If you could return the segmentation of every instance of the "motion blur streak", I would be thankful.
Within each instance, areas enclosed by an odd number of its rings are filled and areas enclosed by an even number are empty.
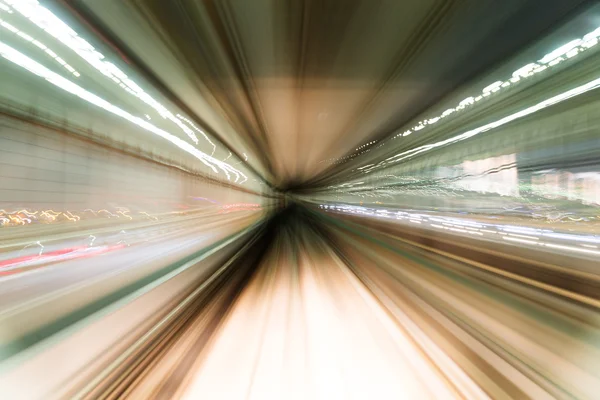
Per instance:
[[[317,0],[0,0],[0,399],[324,399],[597,399],[600,387],[600,4],[589,0]]]

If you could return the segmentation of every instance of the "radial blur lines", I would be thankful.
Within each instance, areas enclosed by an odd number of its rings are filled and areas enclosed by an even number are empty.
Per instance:
[[[600,348],[600,316],[598,312],[598,256],[587,259],[574,255],[549,255],[550,262],[540,262],[545,256],[536,250],[491,243],[469,235],[449,237],[428,229],[406,227],[412,223],[365,220],[353,218],[339,220],[326,217],[334,227],[331,232],[336,249],[346,256],[348,265],[397,320],[411,333],[426,355],[447,374],[458,369],[469,375],[481,390],[493,398],[594,398],[600,387]],[[447,364],[447,357],[455,361],[457,365]],[[460,381],[452,376],[451,382]]]
[[[159,400],[168,399],[247,400],[600,399],[600,2],[579,0],[0,0],[0,400]]]
[[[467,377],[458,373],[463,382],[460,389],[453,385],[434,363],[424,357],[421,350],[402,327],[390,316],[378,301],[314,230],[299,220],[289,222],[272,246],[253,279],[238,299],[206,355],[200,359],[184,398],[191,399],[206,396],[215,399],[296,399],[433,398],[451,398],[459,394],[474,398],[486,397]]]
[[[252,275],[235,299],[229,296],[232,285],[196,311],[193,321],[181,330],[162,357],[149,366],[147,376],[125,393],[135,398],[160,398],[164,396],[191,399],[207,396],[212,399],[361,399],[370,398],[447,399],[516,399],[593,398],[600,387],[600,317],[594,304],[599,292],[589,291],[585,285],[597,286],[600,275],[589,268],[597,261],[555,255],[553,263],[540,263],[541,256],[529,250],[516,272],[505,265],[515,263],[512,254],[500,255],[482,239],[454,236],[454,248],[443,245],[447,236],[406,228],[411,222],[383,221],[293,206],[271,222],[263,256],[248,255],[239,266],[259,261]],[[588,282],[566,284],[584,271],[588,270]],[[564,264],[577,263],[578,269],[564,270]],[[543,277],[560,273],[560,280]],[[477,261],[482,253],[488,262]]]

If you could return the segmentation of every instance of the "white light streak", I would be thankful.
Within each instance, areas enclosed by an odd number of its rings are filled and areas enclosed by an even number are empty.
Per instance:
[[[537,242],[532,240],[528,240],[511,237],[504,236],[503,239],[508,241],[512,241],[521,243],[533,245],[537,245],[539,243]]]
[[[547,243],[543,244],[548,247],[553,248],[583,253],[596,255],[600,255],[600,251],[594,250],[585,249],[571,246],[558,245],[554,244]]]
[[[562,46],[547,54],[541,59],[540,58],[539,62],[545,64],[565,54],[578,46],[582,43],[582,39],[576,39]]]
[[[79,76],[79,73],[76,74],[77,71],[71,66],[65,62],[62,58],[58,57],[53,51],[47,48],[44,44],[25,33],[19,30],[7,22],[0,19],[0,25],[25,40],[33,44],[54,59],[70,72],[76,76]]]
[[[551,106],[571,98],[582,94],[600,87],[600,78],[599,78],[550,98],[530,107],[500,119],[496,121],[468,131],[448,139],[434,143],[417,147],[403,152],[388,158],[387,161],[397,162],[424,152],[447,145],[456,143],[470,138],[501,126],[513,121],[524,117]]]
[[[10,5],[36,25],[71,49],[89,64],[123,89],[122,82],[125,86],[124,90],[141,100],[154,109],[164,118],[172,122],[182,130],[196,145],[198,140],[193,131],[176,117],[164,106],[147,93],[116,66],[109,62],[104,60],[104,55],[100,53],[89,43],[50,11],[41,5],[35,0],[6,0]],[[224,170],[226,174],[229,178],[228,172]]]
[[[136,117],[72,82],[26,56],[2,42],[0,42],[0,55],[10,61],[22,67],[46,80],[61,89],[71,93],[90,103],[95,105],[111,113],[129,121],[150,132],[167,140],[179,148],[192,155],[216,173],[218,172],[214,165],[224,171],[228,179],[230,179],[230,172],[236,175],[236,183],[240,175],[247,179],[244,174],[229,165],[211,157],[195,148],[190,144],[175,136],[149,123],[141,118]]]
[[[177,117],[186,122],[194,129],[201,134],[204,138],[213,148],[212,153],[211,151],[211,156],[213,156],[216,150],[216,146],[210,139],[204,131],[199,128],[190,120],[183,116],[177,113]],[[195,142],[197,145],[198,141],[196,138]],[[195,139],[195,134],[194,137]]]

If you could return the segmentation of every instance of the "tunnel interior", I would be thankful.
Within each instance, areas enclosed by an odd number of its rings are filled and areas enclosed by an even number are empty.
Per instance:
[[[91,399],[329,399],[597,399],[600,381],[600,4],[589,0],[128,0],[0,0],[0,400]]]

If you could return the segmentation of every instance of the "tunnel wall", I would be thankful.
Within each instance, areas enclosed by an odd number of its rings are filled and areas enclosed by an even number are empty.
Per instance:
[[[257,194],[248,193],[197,177],[180,170],[142,159],[59,132],[16,120],[3,118],[0,124],[0,209],[13,210],[24,208],[32,210],[54,209],[58,211],[75,211],[107,209],[113,211],[120,208],[151,213],[160,213],[199,208],[210,205],[216,206],[234,203],[262,203],[263,197]]]

